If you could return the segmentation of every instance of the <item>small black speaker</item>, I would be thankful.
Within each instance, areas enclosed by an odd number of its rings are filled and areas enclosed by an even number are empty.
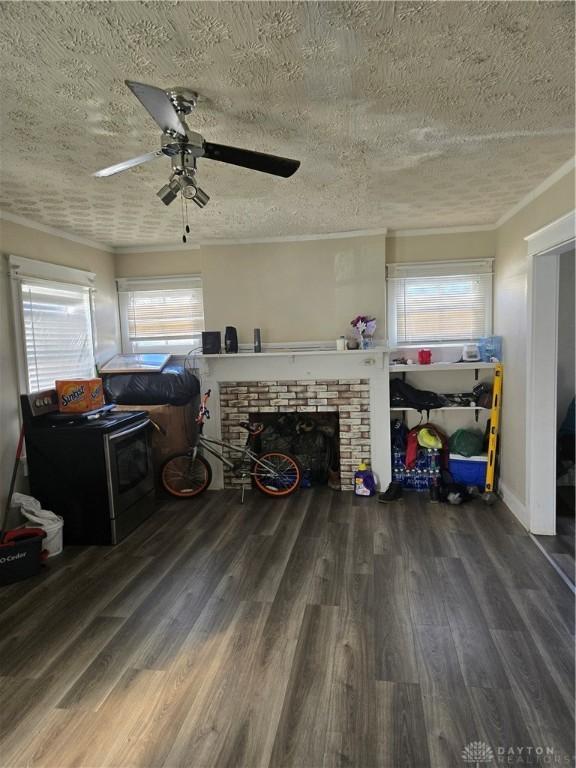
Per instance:
[[[202,354],[220,354],[221,350],[221,331],[206,331],[202,333]]]
[[[261,338],[261,331],[259,328],[255,328],[254,331],[254,352],[259,353],[262,351]]]
[[[225,335],[224,344],[226,353],[238,353],[238,337],[236,328],[231,326],[227,326],[225,330]]]

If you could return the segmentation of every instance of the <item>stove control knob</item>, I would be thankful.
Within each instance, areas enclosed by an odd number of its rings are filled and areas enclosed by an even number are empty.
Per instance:
[[[37,407],[41,407],[42,403],[42,401],[38,398],[34,401],[34,405]]]
[[[49,397],[45,397],[43,401],[43,404],[46,405],[50,405],[51,401]]]

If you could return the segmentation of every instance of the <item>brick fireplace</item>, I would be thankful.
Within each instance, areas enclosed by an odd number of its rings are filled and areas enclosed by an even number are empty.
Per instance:
[[[228,381],[220,383],[220,415],[222,440],[235,444],[245,440],[245,432],[237,423],[241,421],[248,421],[252,413],[310,413],[337,412],[339,417],[340,481],[342,491],[353,488],[353,475],[356,467],[362,461],[371,462],[370,385],[368,379],[326,379],[247,381]],[[224,487],[231,487],[238,481],[224,473]]]
[[[370,461],[380,487],[386,487],[391,478],[388,352],[385,348],[340,352],[335,349],[310,349],[308,344],[291,348],[269,348],[260,353],[242,352],[236,354],[196,355],[194,363],[203,391],[211,390],[212,396],[210,402],[211,419],[204,425],[207,436],[240,445],[245,439],[237,422],[256,420],[256,415],[309,414],[311,421],[318,423],[322,414],[336,413],[338,425],[338,450],[340,454],[341,489],[349,490],[352,486],[353,471],[361,460]],[[231,484],[224,475],[221,463],[209,457],[213,474],[211,489],[218,490]]]

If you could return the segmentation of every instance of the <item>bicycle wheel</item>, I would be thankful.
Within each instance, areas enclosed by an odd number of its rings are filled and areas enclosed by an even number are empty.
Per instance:
[[[258,456],[258,460],[266,465],[255,463],[252,470],[255,485],[263,494],[273,497],[283,497],[294,493],[300,486],[302,472],[298,461],[290,455],[278,452],[266,452]]]
[[[161,474],[162,485],[167,492],[178,498],[190,498],[198,495],[209,487],[212,477],[212,472],[209,464],[202,456],[197,455],[195,459],[189,454],[178,454],[168,459],[162,467]]]

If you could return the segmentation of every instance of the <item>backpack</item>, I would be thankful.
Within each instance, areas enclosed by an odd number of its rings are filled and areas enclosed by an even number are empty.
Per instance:
[[[405,465],[407,469],[412,468],[416,463],[419,451],[418,435],[422,430],[427,429],[439,439],[442,445],[440,452],[440,463],[445,469],[448,465],[448,460],[449,456],[447,451],[448,439],[444,432],[434,425],[428,423],[423,425],[419,425],[415,427],[408,432],[406,443],[406,450]]]
[[[420,390],[412,386],[401,379],[395,378],[390,381],[390,403],[391,407],[400,407],[413,408],[421,413],[425,411],[429,414],[430,410],[444,406],[447,402],[442,396],[432,391]]]

